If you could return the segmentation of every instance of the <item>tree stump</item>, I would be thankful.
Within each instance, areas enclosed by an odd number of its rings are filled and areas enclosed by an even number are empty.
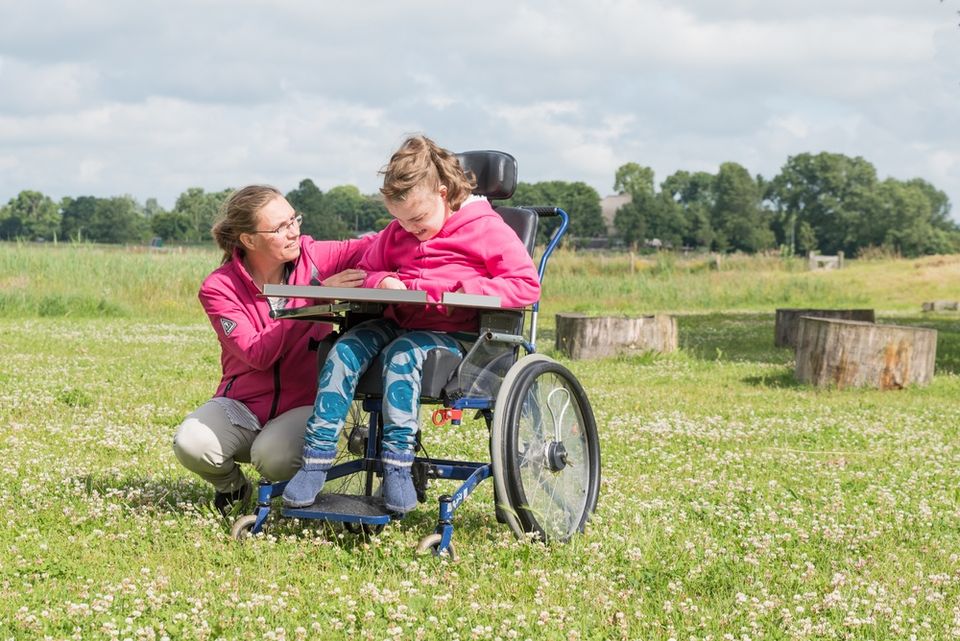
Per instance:
[[[640,353],[650,351],[668,353],[677,349],[678,335],[676,318],[668,315],[659,315],[636,317],[593,317],[580,314],[556,314],[556,349],[572,359],[597,358],[628,353]]]
[[[807,316],[868,322],[873,323],[875,319],[874,310],[870,309],[777,309],[775,324],[775,347],[796,347],[798,326],[801,316]]]
[[[821,387],[834,385],[839,388],[850,387],[875,387],[881,389],[900,389],[910,385],[925,385],[933,379],[936,349],[937,331],[932,329],[810,317],[801,317],[799,325],[796,354],[796,378],[802,382]]]
[[[960,310],[960,302],[956,301],[942,300],[932,301],[922,303],[922,310],[925,312],[952,311],[956,311]]]

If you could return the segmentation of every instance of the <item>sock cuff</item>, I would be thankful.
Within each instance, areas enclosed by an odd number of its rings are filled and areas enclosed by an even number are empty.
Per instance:
[[[327,465],[328,466],[332,464],[336,456],[336,450],[318,450],[307,447],[305,447],[303,451],[303,466]]]
[[[390,465],[398,467],[411,467],[415,457],[412,452],[400,452],[384,451],[382,455],[382,460],[385,465]]]

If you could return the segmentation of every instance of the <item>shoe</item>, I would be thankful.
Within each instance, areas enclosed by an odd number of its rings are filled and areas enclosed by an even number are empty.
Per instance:
[[[252,494],[252,487],[249,481],[244,481],[244,484],[238,489],[231,492],[216,492],[214,499],[214,507],[225,517],[231,514],[235,505],[244,505]]]
[[[336,455],[336,450],[320,450],[304,447],[303,454],[303,464],[301,468],[287,484],[282,495],[285,506],[297,508],[306,507],[312,505],[321,491],[326,479],[327,472],[331,467]]]
[[[417,507],[417,494],[411,472],[411,467],[415,457],[413,452],[400,452],[384,451],[383,456],[383,496],[385,505],[388,510],[402,515]]]

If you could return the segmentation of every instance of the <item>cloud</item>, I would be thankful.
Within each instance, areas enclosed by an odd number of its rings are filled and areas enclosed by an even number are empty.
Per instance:
[[[323,189],[350,182],[369,193],[377,188],[377,171],[406,133],[424,132],[452,149],[501,147],[517,156],[523,180],[582,180],[606,194],[618,165],[632,161],[655,167],[659,181],[679,169],[712,171],[728,159],[771,178],[791,154],[826,150],[862,156],[875,163],[881,175],[926,177],[958,202],[960,191],[956,150],[960,148],[960,36],[951,2],[905,3],[900,0],[815,0],[773,3],[759,0],[557,0],[549,4],[495,0],[478,7],[430,1],[318,4],[295,0],[273,3],[215,0],[131,3],[118,0],[39,0],[0,8],[0,203],[29,187],[54,196],[131,193],[141,200],[155,195],[168,207],[186,187],[222,188],[262,180],[288,190],[308,176]]]

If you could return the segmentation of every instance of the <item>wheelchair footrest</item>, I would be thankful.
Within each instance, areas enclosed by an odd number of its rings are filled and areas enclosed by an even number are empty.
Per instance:
[[[331,493],[321,494],[313,505],[302,508],[284,507],[281,514],[285,517],[359,523],[375,525],[387,524],[394,517],[387,510],[381,497],[340,494]]]

